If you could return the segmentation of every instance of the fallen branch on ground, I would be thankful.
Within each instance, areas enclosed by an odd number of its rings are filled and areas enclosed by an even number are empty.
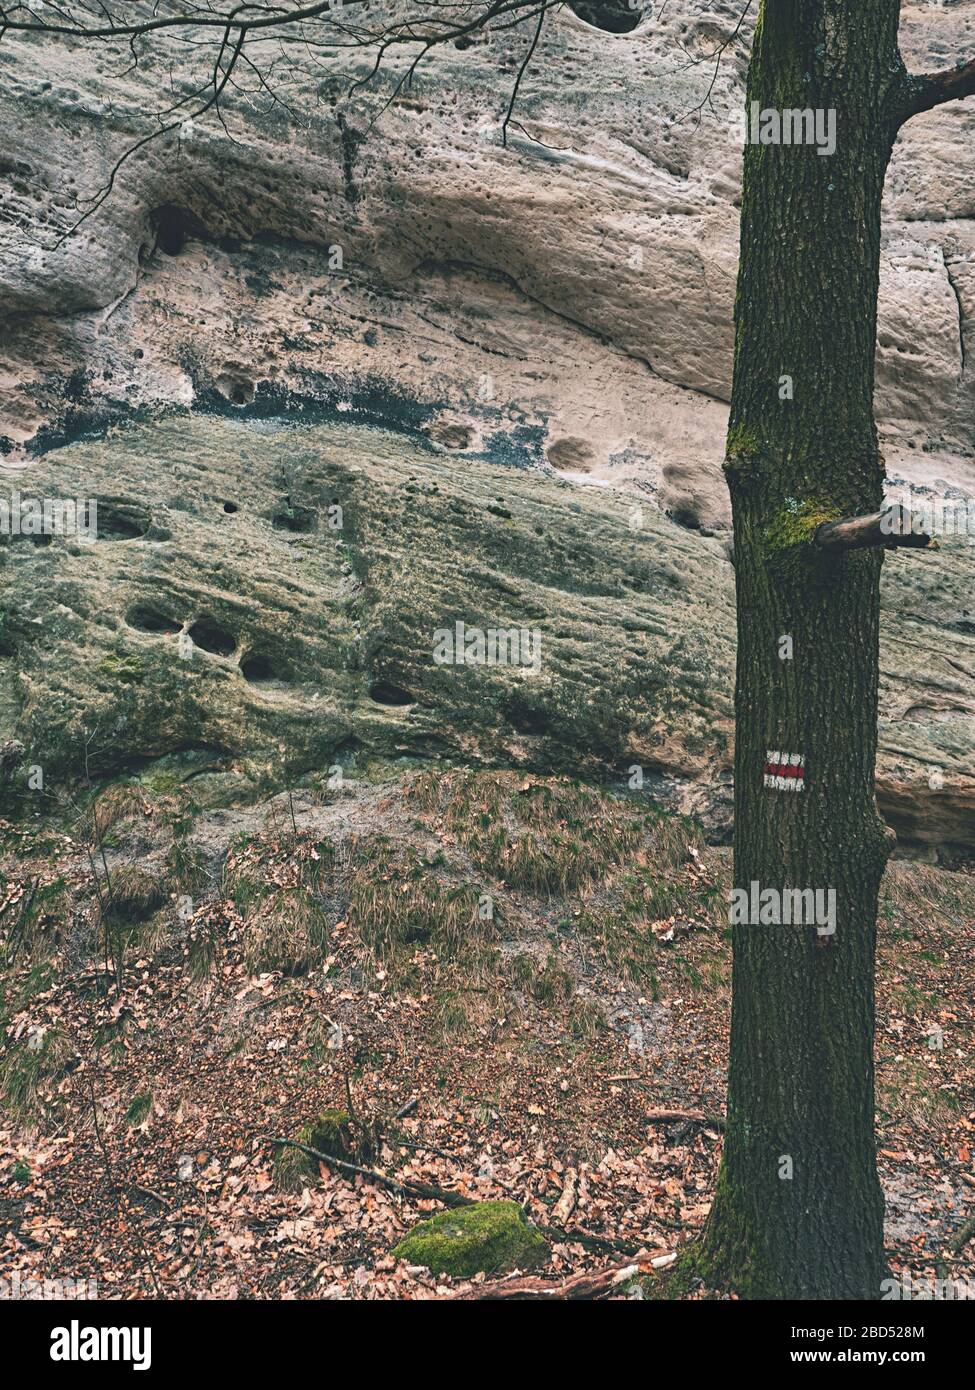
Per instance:
[[[631,1255],[644,1253],[645,1245],[601,1236],[578,1229],[566,1229],[533,1223],[541,1234],[556,1241],[574,1243],[590,1249],[611,1251]]]
[[[294,1148],[341,1172],[361,1176],[400,1196],[415,1197],[438,1201],[450,1208],[477,1205],[477,1200],[457,1192],[419,1181],[401,1181],[383,1173],[346,1160],[339,1159],[298,1141],[277,1137],[264,1137],[263,1141],[271,1145]],[[632,1254],[641,1253],[644,1247],[578,1230],[568,1230],[546,1226],[536,1226],[541,1234],[561,1242],[577,1243],[589,1248],[610,1250]]]
[[[336,1158],[299,1141],[276,1137],[269,1137],[264,1141],[272,1145],[294,1148],[342,1172],[362,1176],[401,1196],[415,1196],[439,1201],[450,1207],[475,1205],[475,1199],[418,1181],[402,1182],[378,1171],[349,1161]]]
[[[484,1284],[451,1296],[455,1301],[546,1300],[596,1300],[610,1296],[618,1291],[622,1285],[641,1274],[650,1274],[672,1263],[677,1256],[671,1254],[622,1264],[594,1273],[582,1273],[560,1281],[552,1281],[534,1277],[497,1281],[490,1284]]]

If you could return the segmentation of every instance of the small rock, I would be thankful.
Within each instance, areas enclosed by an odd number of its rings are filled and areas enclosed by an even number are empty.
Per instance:
[[[458,1210],[444,1212],[416,1226],[392,1251],[395,1258],[404,1260],[411,1266],[422,1265],[436,1274],[447,1274],[467,1279],[480,1272],[494,1274],[533,1267],[548,1258],[548,1246],[541,1234],[527,1221],[521,1208],[515,1201],[506,1200],[481,1202]]]

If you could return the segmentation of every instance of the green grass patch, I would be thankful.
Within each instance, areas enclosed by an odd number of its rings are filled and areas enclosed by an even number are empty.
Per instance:
[[[125,1124],[131,1128],[137,1127],[143,1123],[151,1112],[152,1106],[152,1093],[147,1091],[138,1094],[133,1098],[126,1110],[124,1117]]]

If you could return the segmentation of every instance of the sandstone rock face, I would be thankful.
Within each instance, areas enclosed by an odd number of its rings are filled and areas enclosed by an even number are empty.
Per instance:
[[[147,144],[121,167],[111,195],[63,241],[126,147],[155,128],[173,47],[161,42],[130,71],[102,50],[6,37],[0,48],[4,199],[0,236],[0,436],[12,483],[32,495],[92,495],[138,534],[85,547],[13,545],[5,552],[9,607],[0,716],[27,756],[76,764],[88,730],[102,771],[172,755],[185,773],[261,782],[288,766],[301,774],[362,745],[376,755],[465,757],[621,773],[632,762],[671,782],[662,790],[721,830],[727,826],[733,573],[715,539],[729,524],[720,467],[730,378],[740,153],[733,126],[742,101],[743,55],[729,51],[714,83],[707,55],[738,23],[738,4],[676,0],[626,34],[602,33],[568,10],[551,13],[504,142],[500,125],[527,35],[502,36],[434,53],[397,94],[402,61],[350,99],[349,86],[370,69],[368,55],[291,56],[277,67],[277,104],[252,89],[228,95],[223,124],[209,115]],[[892,477],[935,494],[975,495],[973,105],[970,101],[916,119],[899,138],[888,182],[878,344],[878,415]],[[970,546],[960,538],[938,555],[889,560],[880,796],[899,831],[915,844],[970,844],[973,759]],[[470,686],[430,660],[430,635],[441,618],[521,620],[542,622],[552,664],[536,685],[499,667]],[[912,69],[939,68],[971,50],[975,3],[904,7],[903,51]],[[44,455],[43,450],[135,415],[178,410],[195,415]],[[179,634],[205,621],[235,646],[178,657]],[[328,490],[352,489],[351,530],[328,530]],[[299,478],[314,525],[285,516]],[[385,684],[418,697],[402,707],[369,698]],[[303,418],[315,423],[299,436],[280,423]]]
[[[435,51],[396,97],[396,63],[350,101],[347,88],[370,69],[366,53],[330,59],[328,68],[295,58],[280,70],[279,104],[243,93],[227,97],[224,126],[211,115],[151,142],[124,164],[111,194],[72,237],[58,243],[133,139],[149,134],[173,44],[161,40],[128,76],[115,76],[105,50],[6,37],[2,51],[5,203],[0,295],[8,313],[19,315],[4,354],[3,434],[14,457],[41,430],[73,429],[92,416],[276,388],[319,399],[344,382],[374,380],[461,416],[471,438],[528,423],[538,432],[538,452],[567,445],[586,471],[645,484],[670,504],[721,521],[727,511],[717,474],[730,378],[740,152],[734,129],[742,103],[744,52],[731,50],[712,88],[708,49],[738,24],[738,4],[680,0],[624,35],[599,31],[566,9],[550,15],[504,145],[500,126],[525,36],[515,34]],[[974,409],[969,352],[975,284],[970,147],[975,121],[971,103],[958,103],[909,123],[897,144],[889,179],[878,355],[878,415],[894,456],[914,445],[972,458]],[[912,68],[938,67],[970,48],[975,3],[905,7],[903,49]]]
[[[711,805],[728,770],[733,613],[729,569],[715,540],[706,546],[650,507],[636,517],[629,498],[474,460],[461,473],[448,453],[379,430],[331,426],[293,428],[195,417],[128,429],[108,441],[74,445],[47,455],[30,470],[32,485],[98,501],[98,540],[55,537],[47,546],[21,536],[4,547],[4,741],[24,745],[16,782],[26,787],[30,765],[42,767],[50,789],[85,770],[98,776],[145,769],[180,778],[218,775],[215,794],[246,793],[357,760],[434,758],[622,776],[631,764],[691,785],[705,779]],[[455,642],[457,622],[476,632],[518,629],[520,647],[491,652]]]
[[[8,788],[28,805],[39,768],[49,797],[81,778],[137,773],[161,785],[190,780],[198,800],[218,804],[251,798],[283,784],[322,782],[336,771],[423,761],[568,772],[642,792],[701,819],[719,840],[730,830],[734,624],[733,571],[719,542],[699,536],[618,490],[578,486],[535,470],[471,458],[462,470],[444,447],[361,425],[282,425],[280,421],[191,416],[126,427],[107,440],[69,445],[34,463],[28,476],[37,494],[97,499],[97,539],[12,537],[0,550],[5,612],[0,653],[0,745],[6,749]],[[880,806],[908,844],[965,850],[973,843],[975,636],[961,614],[970,562],[969,542],[957,537],[932,556],[892,557],[886,563]],[[477,634],[515,629],[519,645],[479,649]]]

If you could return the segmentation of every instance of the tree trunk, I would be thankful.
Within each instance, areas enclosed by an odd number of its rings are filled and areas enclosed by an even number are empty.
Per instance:
[[[878,890],[892,839],[876,811],[874,792],[878,675],[879,580],[883,550],[819,547],[814,535],[822,523],[874,512],[881,506],[884,477],[872,411],[882,189],[896,127],[890,109],[905,72],[897,48],[898,2],[888,0],[763,0],[748,80],[748,108],[835,110],[836,153],[820,154],[815,145],[746,144],[733,394],[725,467],[733,504],[738,622],[735,796],[735,886],[835,891],[835,932],[823,935],[815,925],[733,925],[733,1000],[726,1142],[713,1210],[695,1260],[706,1281],[758,1298],[880,1298],[883,1269],[883,1201],[876,1170],[874,1130],[874,963]]]

